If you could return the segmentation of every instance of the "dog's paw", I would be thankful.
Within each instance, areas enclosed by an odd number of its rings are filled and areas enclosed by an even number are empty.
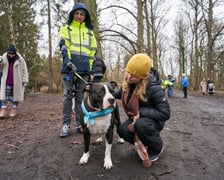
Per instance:
[[[104,168],[108,170],[112,168],[113,167],[112,160],[109,158],[105,158],[104,161]]]
[[[84,152],[79,162],[79,164],[86,164],[88,161],[90,154],[89,156],[89,152],[85,153]]]
[[[123,138],[118,137],[118,143],[123,144],[125,142]]]
[[[101,135],[100,137],[96,139],[96,143],[102,143],[103,141],[103,137]]]

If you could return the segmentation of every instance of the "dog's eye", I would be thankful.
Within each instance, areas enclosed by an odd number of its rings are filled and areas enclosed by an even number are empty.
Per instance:
[[[95,95],[96,94],[99,96],[104,96],[102,95],[106,92],[105,91],[104,87],[102,87],[100,88],[95,91]]]
[[[104,93],[105,92],[105,88],[103,86],[100,90],[101,93]]]

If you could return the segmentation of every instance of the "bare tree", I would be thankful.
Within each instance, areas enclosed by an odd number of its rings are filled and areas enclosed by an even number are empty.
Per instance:
[[[186,55],[187,57],[186,36],[186,28],[184,24],[183,19],[181,19],[177,21],[176,26],[175,32],[176,36],[176,43],[179,59],[180,70],[180,74],[185,73],[187,73],[187,60]]]
[[[201,78],[201,68],[199,68],[199,51],[198,46],[199,40],[198,35],[199,37],[199,26],[201,22],[202,18],[202,15],[200,10],[199,1],[195,0],[189,0],[187,1],[183,1],[186,3],[186,7],[187,7],[185,12],[188,18],[189,22],[189,26],[191,30],[191,34],[192,34],[190,42],[191,46],[190,55],[190,67],[191,77],[190,75],[191,85],[192,85],[194,90],[197,90],[199,86],[198,85]],[[190,8],[188,8],[188,5],[190,5]]]
[[[220,5],[221,1],[217,0],[211,0],[205,1],[201,0],[200,5],[202,9],[203,15],[204,20],[207,34],[207,41],[208,39],[207,48],[207,73],[208,77],[212,78],[213,80],[215,77],[214,75],[215,71],[214,67],[216,63],[213,54],[215,43],[215,42],[220,34],[224,32],[224,26],[223,24],[218,28],[214,32],[215,21],[213,15],[213,13],[214,7]]]

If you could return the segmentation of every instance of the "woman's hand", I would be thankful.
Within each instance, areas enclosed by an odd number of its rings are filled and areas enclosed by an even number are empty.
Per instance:
[[[139,110],[136,115],[132,117],[132,118],[134,122],[141,117],[140,116]]]
[[[139,110],[136,115],[132,117],[133,121],[128,127],[129,131],[134,133],[135,132],[134,125],[137,119],[141,118],[140,117]]]

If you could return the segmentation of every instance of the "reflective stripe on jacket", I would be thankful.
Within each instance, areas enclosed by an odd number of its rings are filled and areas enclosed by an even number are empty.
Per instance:
[[[64,45],[61,49],[63,55],[64,52],[63,59],[63,63],[61,71],[63,73],[67,73],[65,66],[69,59],[72,63],[76,65],[77,71],[80,74],[90,74],[90,73],[92,69],[93,60],[96,50],[97,45],[95,37],[93,31],[85,27],[85,22],[81,23],[73,21],[70,25],[61,26],[59,33],[60,42],[64,40]]]

